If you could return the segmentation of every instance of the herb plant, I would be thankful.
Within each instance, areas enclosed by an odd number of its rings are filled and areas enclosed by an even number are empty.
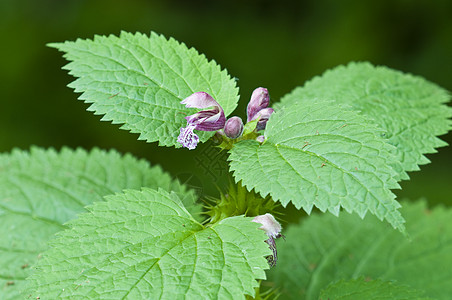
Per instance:
[[[264,299],[383,299],[448,299],[452,293],[452,210],[440,207],[428,209],[425,201],[397,201],[391,190],[399,188],[399,181],[410,179],[406,174],[429,162],[425,155],[446,144],[438,138],[451,128],[452,109],[445,104],[451,98],[447,91],[421,78],[367,63],[353,63],[335,68],[295,89],[277,102],[270,103],[269,90],[257,87],[249,100],[246,122],[232,114],[239,99],[236,81],[215,63],[175,40],[153,33],[149,36],[124,32],[119,36],[98,36],[90,40],[49,44],[63,52],[69,63],[64,68],[77,79],[69,85],[90,105],[89,110],[139,135],[139,139],[186,151],[196,149],[197,145],[212,139],[219,151],[227,151],[232,179],[228,189],[217,198],[196,199],[196,193],[157,167],[115,151],[33,148],[29,151],[16,150],[0,156],[0,234],[1,238],[0,277],[2,299],[241,299],[249,298]],[[318,210],[299,224],[290,224],[283,230],[279,222],[284,221],[284,208],[290,203],[310,215],[314,207]]]

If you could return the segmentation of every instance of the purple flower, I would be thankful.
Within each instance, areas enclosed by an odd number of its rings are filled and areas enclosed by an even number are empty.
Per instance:
[[[188,108],[197,108],[201,109],[210,108],[210,109],[200,111],[192,115],[185,117],[187,121],[187,126],[180,129],[180,133],[177,141],[190,150],[195,149],[199,141],[199,137],[192,130],[209,131],[215,131],[223,128],[225,124],[226,118],[222,108],[217,101],[214,100],[212,96],[205,92],[196,92],[183,100],[180,104],[184,104]]]
[[[227,137],[233,139],[237,138],[242,134],[244,127],[242,119],[239,117],[235,116],[230,118],[226,121],[224,128],[224,132]]]
[[[258,223],[262,224],[262,226],[258,228],[264,230],[269,238],[266,241],[273,253],[273,256],[267,258],[269,263],[271,267],[276,265],[277,259],[277,251],[276,246],[275,239],[281,237],[281,226],[271,214],[267,213],[264,215],[260,215],[255,217],[252,221]]]
[[[249,104],[248,102],[247,111],[247,122],[248,122],[254,119],[255,115],[261,110],[268,107],[270,99],[269,96],[268,91],[266,88],[260,87],[254,90],[251,97]]]
[[[272,108],[264,108],[257,112],[252,119],[252,120],[259,119],[259,120],[256,126],[256,130],[259,131],[265,129],[266,125],[267,122],[270,116],[274,111],[274,109]]]

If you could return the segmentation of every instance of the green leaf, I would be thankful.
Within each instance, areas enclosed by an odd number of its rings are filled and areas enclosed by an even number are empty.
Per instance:
[[[336,300],[378,300],[427,300],[431,298],[421,297],[422,293],[421,291],[412,289],[411,287],[395,284],[397,283],[378,280],[366,280],[364,278],[349,280],[343,280],[329,286],[321,292],[319,300],[333,299]]]
[[[322,211],[327,210],[337,215],[341,207],[350,212],[356,212],[362,217],[369,211],[382,220],[386,220],[402,232],[404,221],[398,210],[400,206],[390,189],[399,187],[395,179],[397,174],[392,167],[399,163],[392,153],[393,149],[380,135],[381,131],[354,112],[348,111],[346,107],[333,102],[318,101],[301,104],[293,103],[281,108],[273,114],[267,124],[265,134],[266,140],[262,145],[255,141],[249,140],[238,143],[230,151],[230,167],[237,182],[241,179],[249,190],[254,189],[264,197],[270,194],[275,201],[279,201],[285,206],[290,202],[309,213],[314,205]]]
[[[169,175],[163,172],[160,167],[150,167],[147,162],[136,159],[129,154],[122,156],[114,151],[107,152],[96,149],[89,152],[79,149],[74,151],[64,148],[59,152],[36,148],[32,148],[30,152],[17,150],[13,150],[11,154],[0,154],[0,235],[1,239],[0,252],[0,299],[18,299],[26,278],[31,274],[30,269],[42,252],[47,248],[46,243],[55,233],[65,228],[62,224],[74,218],[76,214],[85,211],[83,207],[96,201],[103,201],[103,196],[127,189],[138,189],[143,186],[176,191],[183,199],[184,204],[194,213],[200,212],[200,206],[195,204],[195,193],[187,189],[176,181],[172,181]]]
[[[402,211],[407,223],[407,231],[411,239],[406,238],[400,233],[393,230],[384,223],[379,222],[374,216],[368,215],[363,221],[356,216],[344,213],[338,218],[328,214],[316,215],[311,216],[298,225],[292,226],[285,232],[286,240],[278,243],[279,264],[269,273],[270,280],[275,280],[285,293],[285,299],[317,299],[321,290],[334,281],[363,277],[370,280],[396,281],[400,284],[425,291],[425,296],[437,299],[449,299],[452,292],[452,231],[452,209],[436,208],[432,211],[427,208],[425,202],[410,203],[404,201]]]
[[[176,194],[161,190],[143,189],[143,191],[128,190],[123,194],[108,196],[105,202],[98,202],[88,208],[90,212],[81,215],[70,223],[71,229],[60,233],[58,239],[52,241],[52,248],[45,253],[30,281],[29,292],[33,298],[50,299],[181,299],[185,297],[189,299],[245,299],[244,294],[254,295],[254,288],[259,285],[255,279],[265,279],[264,269],[269,268],[265,256],[271,253],[265,241],[268,237],[251,218],[235,217],[225,219],[209,227],[205,227],[193,219],[183,206]]]
[[[284,97],[279,105],[283,106],[292,103],[307,103],[316,98],[329,99],[349,105],[363,114],[366,118],[371,119],[381,128],[385,130],[389,143],[397,147],[397,157],[402,162],[404,171],[420,170],[418,166],[430,162],[423,154],[436,152],[435,148],[448,145],[435,136],[443,135],[451,129],[452,108],[443,104],[450,100],[450,95],[447,91],[432,83],[420,77],[410,75],[384,67],[375,67],[368,63],[351,63],[346,66],[340,66],[325,72],[321,77],[317,77],[306,83],[303,87],[299,87]]]
[[[115,124],[124,124],[121,128],[140,134],[139,138],[150,142],[159,141],[159,145],[180,147],[177,139],[181,128],[186,126],[185,116],[192,114],[197,110],[187,108],[179,102],[195,92],[203,91],[208,93],[219,102],[228,116],[237,106],[238,92],[235,81],[213,61],[208,61],[204,55],[200,55],[194,48],[189,49],[172,38],[168,40],[163,36],[152,32],[150,37],[140,33],[133,34],[121,32],[120,36],[95,36],[94,40],[85,40],[79,39],[74,42],[57,43],[48,45],[66,53],[65,58],[72,62],[63,68],[70,70],[70,74],[79,78],[69,85],[77,92],[83,92],[79,99],[91,104],[88,110],[103,116],[102,120],[111,121]],[[200,132],[200,140],[205,141],[214,134],[210,132]]]

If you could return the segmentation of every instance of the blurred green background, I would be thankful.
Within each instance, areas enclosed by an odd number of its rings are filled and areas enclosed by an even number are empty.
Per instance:
[[[59,0],[0,0],[0,94],[1,98],[0,121],[0,151],[7,152],[15,147],[27,149],[32,145],[60,148],[64,145],[89,149],[96,146],[105,149],[114,148],[122,152],[130,152],[155,164],[159,164],[173,175],[198,187],[202,194],[216,194],[216,185],[221,185],[227,173],[215,168],[212,175],[200,164],[199,159],[207,148],[203,146],[193,152],[183,149],[163,148],[137,140],[137,135],[130,134],[86,111],[87,105],[76,100],[78,96],[65,86],[73,79],[61,68],[66,62],[57,50],[46,47],[46,43],[111,34],[118,35],[121,30],[148,33],[152,30],[183,42],[214,59],[238,79],[242,99],[235,114],[244,117],[246,105],[253,89],[259,86],[267,87],[274,101],[315,75],[319,75],[328,68],[354,61],[366,61],[422,76],[452,92],[452,1],[414,1],[402,0],[360,1],[356,0],[330,1],[198,1],[179,0],[157,1],[132,0],[124,1],[90,0],[69,1]],[[422,167],[422,172],[411,173],[412,180],[401,183],[404,191],[397,191],[399,196],[414,199],[424,196],[432,203],[447,202],[452,181],[452,147],[439,149],[439,153],[428,156],[433,163]],[[451,145],[452,135],[441,137]]]

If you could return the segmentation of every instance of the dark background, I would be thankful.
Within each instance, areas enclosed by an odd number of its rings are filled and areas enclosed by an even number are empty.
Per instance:
[[[208,148],[202,146],[192,152],[185,149],[163,148],[137,140],[137,135],[120,130],[119,126],[99,121],[100,117],[85,111],[88,105],[76,100],[78,96],[65,86],[73,79],[61,68],[66,62],[57,50],[46,47],[46,43],[111,34],[118,35],[121,30],[148,33],[152,30],[183,42],[214,59],[237,78],[242,98],[235,115],[245,117],[245,108],[254,87],[263,86],[269,89],[273,101],[277,101],[296,86],[334,66],[352,61],[366,61],[422,76],[452,91],[452,1],[417,1],[399,0],[361,1],[357,0],[327,1],[192,1],[184,0],[152,1],[130,0],[126,1],[96,0],[73,1],[53,0],[0,0],[0,152],[8,152],[13,148],[29,149],[31,145],[60,148],[65,145],[72,147],[115,149],[149,160],[153,164],[159,164],[170,173],[199,187],[201,193],[216,194],[216,184],[221,186],[226,173],[217,170],[218,165],[209,161],[211,174],[198,160]],[[396,191],[400,196],[415,199],[425,196],[432,203],[449,203],[452,180],[452,147],[439,149],[439,153],[428,156],[433,163],[422,167],[422,172],[411,173],[412,180],[403,182],[403,192]],[[451,144],[452,135],[441,137]]]

